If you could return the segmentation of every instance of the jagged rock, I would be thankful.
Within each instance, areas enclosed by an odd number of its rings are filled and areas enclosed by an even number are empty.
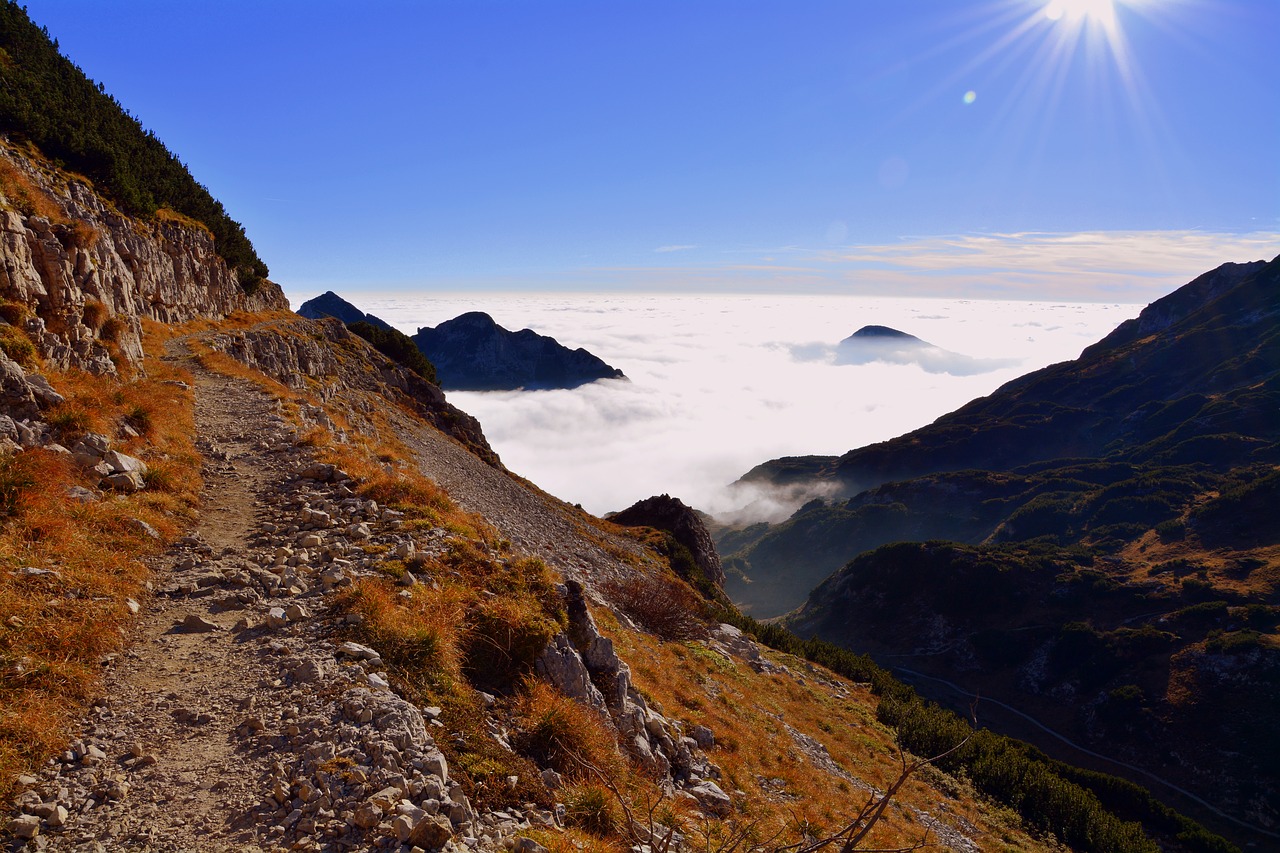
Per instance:
[[[188,614],[178,626],[183,631],[189,633],[205,633],[220,630],[218,625],[196,614]]]
[[[70,486],[66,489],[65,493],[68,498],[81,503],[91,503],[99,499],[97,494],[91,490],[81,486]]]
[[[711,729],[703,725],[696,725],[690,730],[689,735],[699,748],[705,750],[709,750],[714,747],[715,739],[714,734]]]
[[[551,768],[547,768],[542,770],[540,775],[544,785],[550,790],[554,791],[563,787],[563,778],[560,773]]]
[[[102,482],[105,487],[118,491],[129,493],[140,491],[145,488],[145,481],[141,473],[133,471],[113,473],[105,477]]]
[[[453,829],[450,820],[437,815],[424,815],[413,827],[407,840],[408,844],[428,850],[435,850],[446,844],[453,835]]]
[[[581,657],[565,634],[557,634],[535,661],[535,672],[566,696],[603,711],[608,711],[604,697],[591,681],[591,677]]]
[[[146,222],[121,216],[86,183],[75,178],[61,184],[14,147],[3,146],[0,155],[61,209],[61,214],[97,234],[89,245],[63,244],[59,226],[40,216],[25,216],[13,210],[0,211],[0,291],[33,310],[24,327],[45,362],[56,369],[80,368],[95,374],[115,373],[116,367],[100,338],[106,325],[90,319],[88,305],[99,305],[113,321],[110,326],[119,354],[132,361],[142,358],[141,319],[148,318],[164,323],[179,323],[198,318],[220,319],[238,310],[287,309],[287,301],[277,285],[264,280],[252,296],[245,293],[235,274],[215,252],[213,237],[207,231],[169,220]],[[45,398],[40,390],[32,390],[34,400]]]
[[[628,527],[645,526],[669,532],[675,540],[689,552],[697,566],[706,578],[718,587],[722,587],[725,579],[723,568],[712,537],[697,512],[676,498],[665,494],[645,499],[618,513],[609,516],[610,521]]]
[[[40,410],[39,398],[25,370],[0,350],[0,409],[17,419],[32,418],[38,417]]]
[[[687,793],[695,797],[701,807],[708,812],[721,817],[729,815],[733,809],[732,799],[713,781],[704,780],[686,788]]]
[[[105,453],[102,458],[103,462],[110,466],[114,473],[131,473],[146,474],[148,470],[147,465],[137,458],[112,450]]]
[[[9,827],[9,831],[13,836],[23,839],[30,839],[34,838],[39,834],[41,827],[41,823],[40,818],[34,815],[21,815],[11,820]]]

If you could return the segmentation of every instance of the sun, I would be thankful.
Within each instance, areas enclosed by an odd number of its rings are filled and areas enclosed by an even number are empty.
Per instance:
[[[1051,0],[1043,9],[1044,15],[1051,20],[1075,24],[1092,23],[1108,28],[1114,25],[1115,17],[1114,0]]]

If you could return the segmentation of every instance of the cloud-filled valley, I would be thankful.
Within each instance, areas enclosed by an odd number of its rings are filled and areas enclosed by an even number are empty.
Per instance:
[[[762,461],[784,455],[833,454],[909,431],[1027,371],[1071,357],[1139,310],[1136,305],[1045,303],[808,296],[712,296],[540,294],[402,294],[352,296],[359,306],[410,333],[470,310],[484,310],[509,329],[531,328],[570,347],[583,347],[622,370],[630,380],[600,381],[569,391],[451,392],[449,400],[479,418],[489,439],[509,468],[554,494],[597,513],[621,509],[651,494],[670,493],[711,512],[733,509],[725,486]],[[835,344],[869,323],[885,325],[919,337],[932,345],[896,356],[841,364]]]

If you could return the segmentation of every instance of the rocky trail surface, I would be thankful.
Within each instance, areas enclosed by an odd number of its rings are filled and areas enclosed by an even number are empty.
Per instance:
[[[10,827],[13,849],[167,851],[536,849],[510,840],[519,828],[554,822],[554,815],[536,810],[477,815],[454,781],[429,732],[442,725],[436,709],[421,711],[390,691],[377,651],[341,639],[344,618],[331,611],[327,593],[374,569],[366,544],[403,557],[431,547],[438,537],[400,533],[397,513],[355,496],[343,472],[310,459],[273,399],[245,382],[210,373],[191,362],[205,484],[197,529],[156,561],[153,599],[141,612],[131,648],[111,661],[103,690],[68,749],[35,776],[23,777]]]

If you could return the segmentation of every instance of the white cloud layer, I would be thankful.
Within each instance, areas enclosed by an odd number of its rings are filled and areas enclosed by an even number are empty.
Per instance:
[[[342,295],[409,333],[473,309],[487,312],[508,329],[532,328],[571,347],[584,347],[625,372],[631,381],[602,381],[569,391],[449,393],[450,401],[479,418],[487,436],[508,467],[556,495],[598,513],[621,509],[646,496],[666,492],[709,511],[730,510],[724,487],[758,463],[783,455],[839,453],[916,428],[1030,369],[1072,357],[1139,310],[1139,305],[973,301],[831,296],[778,296],[521,294]],[[996,369],[930,372],[917,363],[840,365],[829,359],[796,359],[793,353],[806,347],[822,349],[869,324],[887,325],[920,337],[956,358]]]

